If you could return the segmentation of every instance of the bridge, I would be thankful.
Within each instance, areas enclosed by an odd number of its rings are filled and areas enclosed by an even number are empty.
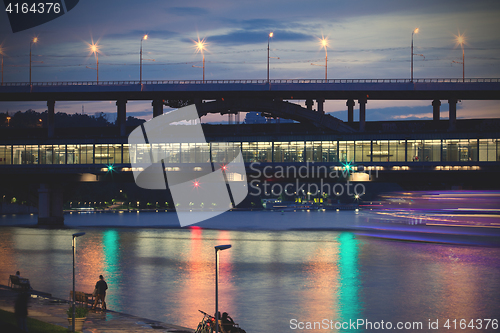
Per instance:
[[[54,123],[53,119],[56,101],[91,101],[99,100],[116,101],[117,109],[117,121],[121,136],[126,136],[126,104],[128,100],[152,100],[153,116],[162,115],[164,105],[169,105],[169,101],[191,101],[200,105],[204,101],[216,101],[210,105],[202,106],[200,115],[211,113],[219,113],[223,114],[257,110],[271,116],[291,119],[314,124],[321,128],[326,128],[339,132],[353,132],[354,107],[357,100],[359,107],[359,124],[357,130],[364,133],[366,122],[366,105],[369,100],[431,100],[433,107],[433,120],[439,121],[441,100],[449,102],[449,130],[453,131],[456,127],[456,103],[460,100],[500,100],[500,78],[470,78],[468,79],[337,79],[287,79],[259,80],[203,80],[111,81],[37,82],[28,83],[18,82],[5,83],[0,88],[0,101],[47,101],[48,113],[48,137],[54,137]],[[324,113],[324,100],[346,100],[348,118],[347,127],[338,119]],[[285,101],[305,100],[306,107],[294,106]],[[314,100],[318,106],[313,110]]]
[[[162,115],[164,106],[173,102],[196,103],[199,116],[214,113],[227,114],[257,110],[268,116],[287,118],[314,125],[317,130],[296,131],[298,124],[282,124],[282,129],[289,125],[286,131],[280,132],[278,127],[257,135],[245,130],[245,125],[235,125],[225,133],[218,130],[208,134],[206,143],[180,143],[160,144],[156,148],[170,158],[164,162],[166,170],[188,174],[210,172],[211,165],[226,163],[226,154],[218,143],[241,149],[248,174],[263,174],[264,170],[292,166],[309,168],[324,167],[342,170],[346,164],[355,163],[353,171],[377,173],[376,181],[406,181],[453,182],[491,183],[498,173],[500,162],[500,137],[498,130],[481,131],[476,129],[464,131],[456,119],[456,104],[458,100],[500,100],[500,79],[380,79],[324,80],[285,79],[281,80],[208,80],[142,81],[71,82],[4,83],[0,88],[0,101],[47,101],[48,111],[47,135],[40,137],[29,134],[24,138],[11,139],[5,136],[0,143],[0,168],[3,184],[38,184],[39,223],[63,224],[63,197],[62,184],[69,182],[110,181],[133,182],[130,146],[126,140],[126,104],[128,100],[152,100],[153,116]],[[101,135],[68,138],[55,136],[54,115],[56,101],[84,101],[88,100],[116,100],[119,135],[106,138]],[[391,133],[389,125],[377,131],[365,131],[366,104],[371,100],[431,100],[433,108],[433,119],[418,128],[437,128],[433,133],[406,131]],[[326,114],[324,110],[324,100],[346,100],[348,115],[347,123]],[[446,124],[439,118],[441,100],[449,102],[449,119]],[[352,120],[356,100],[359,104],[360,120],[357,128]],[[306,108],[292,102],[294,100],[305,100]]]
[[[500,132],[491,127],[489,131],[477,131],[481,122],[475,122],[469,127],[476,130],[463,130],[466,120],[458,120],[458,132],[426,132],[418,131],[410,135],[402,127],[399,132],[385,133],[374,132],[341,134],[324,132],[310,133],[296,129],[301,124],[282,124],[281,132],[277,132],[276,124],[270,126],[266,133],[252,133],[251,129],[257,125],[218,125],[211,129],[204,125],[207,142],[153,144],[150,149],[164,157],[165,170],[182,174],[191,179],[212,171],[212,163],[216,168],[228,162],[227,157],[236,148],[241,149],[249,180],[256,179],[278,182],[295,182],[293,175],[277,179],[272,175],[281,168],[300,168],[308,175],[304,181],[335,184],[344,180],[325,177],[325,169],[342,173],[348,164],[351,171],[372,175],[371,183],[424,183],[474,186],[481,185],[500,186],[498,175],[500,167]],[[92,137],[48,138],[36,137],[28,133],[25,138],[5,139],[0,140],[0,172],[2,176],[2,186],[20,187],[27,186],[37,186],[39,214],[39,224],[63,224],[64,185],[82,182],[109,182],[130,183],[134,182],[131,162],[140,162],[141,156],[132,152],[133,147],[122,137],[103,137],[97,134]],[[422,122],[421,128],[428,128],[432,121]],[[234,130],[238,128],[242,129],[239,133]]]

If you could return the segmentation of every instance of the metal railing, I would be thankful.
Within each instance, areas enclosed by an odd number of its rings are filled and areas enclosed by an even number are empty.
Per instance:
[[[196,85],[219,84],[267,84],[269,82],[266,79],[232,79],[228,80],[143,80],[142,82],[137,80],[117,81],[71,81],[49,82],[16,82],[4,82],[2,86],[96,86],[103,86],[146,85]],[[270,84],[353,84],[368,83],[372,84],[381,83],[474,83],[496,83],[500,82],[500,78],[468,78],[464,80],[460,78],[421,78],[412,80],[408,79],[317,79],[275,79],[269,80]]]

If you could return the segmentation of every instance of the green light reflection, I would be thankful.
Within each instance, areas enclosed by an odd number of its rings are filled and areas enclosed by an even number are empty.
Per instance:
[[[121,287],[121,274],[119,274],[120,256],[120,237],[118,231],[114,230],[108,230],[103,232],[104,269],[104,277],[107,283],[108,283],[109,293],[106,297],[106,304],[112,304],[114,311],[122,311],[121,306],[120,293],[115,291]]]
[[[359,248],[359,242],[351,232],[343,232],[338,236],[339,246],[339,259],[338,263],[340,282],[340,288],[338,292],[338,304],[340,305],[338,321],[342,322],[351,320],[356,321],[356,319],[360,318],[361,310],[361,306],[359,298],[360,294],[360,283],[358,262]]]

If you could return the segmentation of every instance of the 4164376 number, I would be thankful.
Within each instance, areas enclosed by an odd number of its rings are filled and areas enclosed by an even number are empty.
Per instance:
[[[41,2],[39,3],[35,3],[31,4],[25,3],[9,3],[6,8],[6,12],[10,14],[14,13],[15,14],[21,14],[19,13],[26,14],[30,13],[37,14],[45,14],[54,13],[58,14],[61,10],[61,3],[45,3]]]

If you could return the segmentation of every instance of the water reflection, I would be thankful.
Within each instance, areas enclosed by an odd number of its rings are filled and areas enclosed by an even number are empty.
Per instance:
[[[341,233],[338,238],[339,244],[339,263],[340,279],[339,283],[341,287],[338,291],[340,314],[339,312],[338,321],[343,322],[360,318],[360,308],[361,284],[359,278],[359,264],[358,260],[359,246],[359,242],[352,233]]]
[[[232,244],[231,249],[220,253],[220,309],[227,312],[248,332],[281,332],[290,330],[290,320],[294,318],[301,321],[346,321],[364,318],[374,321],[426,321],[430,318],[494,318],[500,307],[500,248],[477,247],[392,241],[363,237],[356,233],[344,231],[224,231],[195,228],[185,229],[85,228],[86,235],[77,240],[77,289],[91,292],[99,274],[104,274],[110,287],[107,298],[108,308],[144,317],[194,328],[202,317],[197,310],[214,313],[214,291],[215,245]],[[0,233],[0,278],[4,281],[17,270],[30,279],[35,288],[66,299],[72,286],[71,234],[80,230],[55,230],[3,227]],[[256,213],[263,223],[271,223],[273,215]],[[320,219],[325,215],[318,213],[315,218]],[[81,219],[93,219],[88,214]]]

